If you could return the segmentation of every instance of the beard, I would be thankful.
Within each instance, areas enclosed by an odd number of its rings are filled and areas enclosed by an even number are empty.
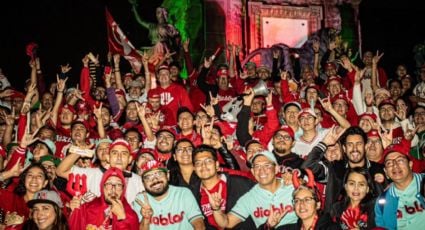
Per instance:
[[[162,189],[158,191],[155,191],[151,189],[146,187],[147,188],[145,188],[148,193],[154,197],[156,197],[160,196],[164,194],[168,191],[169,187],[169,183],[167,181],[166,183]],[[155,186],[157,184],[162,183],[164,183],[163,182],[159,182],[159,181],[155,183],[150,186],[151,187]]]

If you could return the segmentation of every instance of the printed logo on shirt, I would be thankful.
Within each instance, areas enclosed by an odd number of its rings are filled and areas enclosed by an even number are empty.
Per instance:
[[[409,215],[414,215],[418,212],[422,212],[424,211],[424,207],[421,205],[419,201],[414,201],[413,206],[410,206],[404,205],[404,211]],[[397,212],[397,219],[399,219],[403,218],[403,210],[398,209]]]
[[[173,214],[169,213],[163,216],[161,213],[159,216],[153,216],[151,219],[151,223],[156,224],[154,225],[166,226],[180,223],[181,222],[182,222],[184,215],[184,211],[183,211],[179,214],[171,215]]]
[[[163,105],[167,105],[173,101],[174,99],[171,94],[172,93],[166,92],[162,93],[161,94],[161,99],[160,104]]]
[[[262,207],[257,207],[253,214],[254,214],[253,216],[257,218],[261,218],[268,217],[270,214],[271,209],[265,209]],[[288,205],[284,206],[282,202],[277,208],[275,205],[272,205],[272,208],[274,212],[277,212],[282,213],[285,209],[287,212],[288,213],[293,212],[293,207],[292,205]]]

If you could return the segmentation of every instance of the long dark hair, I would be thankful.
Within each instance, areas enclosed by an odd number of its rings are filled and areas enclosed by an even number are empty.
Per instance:
[[[365,196],[361,201],[359,206],[361,213],[363,213],[367,211],[367,205],[376,197],[373,183],[372,178],[368,170],[364,168],[360,167],[355,167],[353,168],[349,168],[344,176],[343,183],[344,187],[346,185],[348,178],[352,173],[357,173],[362,175],[365,177],[369,190]],[[350,199],[347,194],[345,187],[341,192],[341,194],[343,205],[344,210],[348,207],[350,203]]]
[[[56,218],[53,224],[52,229],[53,230],[69,230],[69,225],[66,217],[63,213],[61,208],[56,205],[53,205],[56,216]],[[37,230],[39,229],[35,222],[34,221],[32,216],[33,214],[31,209],[30,219],[29,219],[24,223],[23,228],[25,230]]]
[[[172,156],[168,162],[167,167],[169,169],[170,173],[170,184],[174,185],[178,185],[178,174],[180,174],[180,167],[178,163],[174,158]],[[193,142],[186,138],[182,138],[175,143],[172,150],[172,154],[175,155],[176,153],[176,149],[179,144],[184,142],[187,143],[191,143],[189,144],[194,148]]]
[[[16,194],[19,196],[23,196],[25,195],[27,191],[25,185],[25,179],[27,175],[29,170],[33,168],[37,168],[41,169],[44,175],[45,179],[46,180],[50,179],[49,178],[46,170],[41,164],[37,162],[33,162],[28,168],[23,171],[19,177],[19,184],[15,187],[14,192]],[[49,183],[48,182],[45,188],[46,189],[50,189]]]

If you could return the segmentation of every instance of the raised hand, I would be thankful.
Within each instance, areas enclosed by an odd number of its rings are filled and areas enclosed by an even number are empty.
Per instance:
[[[288,80],[288,71],[284,70],[285,71],[282,71],[280,75],[282,81],[283,80]]]
[[[382,142],[383,146],[384,149],[391,145],[393,140],[393,130],[392,125],[391,123],[390,128],[391,129],[387,130],[381,124],[379,125],[380,129],[379,128],[380,132],[378,132]]]
[[[103,104],[102,101],[99,106],[100,107],[96,107],[96,105],[93,106],[93,112],[95,116],[97,119],[101,119],[101,112]]]
[[[63,92],[65,88],[66,84],[66,82],[68,79],[68,77],[64,79],[60,79],[58,75],[56,75],[57,79],[57,91],[59,92]]]
[[[248,76],[246,72],[240,72],[240,73],[239,77],[244,80],[244,79],[248,78]]]
[[[210,68],[212,64],[213,61],[211,57],[205,57],[204,60],[204,67],[206,68]]]
[[[60,65],[61,71],[62,73],[66,73],[70,71],[72,68],[69,64],[68,62],[66,65]]]
[[[318,53],[320,49],[320,41],[316,40],[314,40],[312,44],[313,51],[316,53]]]
[[[216,210],[220,209],[222,204],[224,200],[222,198],[222,194],[221,196],[222,190],[222,184],[220,184],[218,190],[218,192],[210,193],[206,188],[205,191],[208,197],[210,205],[212,210]]]
[[[267,223],[270,228],[274,228],[275,226],[279,224],[283,217],[287,214],[287,210],[285,208],[281,213],[279,209],[274,210],[273,205],[271,205],[270,208],[270,214],[267,220]]]
[[[141,207],[140,213],[142,216],[144,221],[145,220],[150,221],[150,220],[153,215],[153,210],[149,203],[148,198],[146,192],[143,192],[144,200],[145,201],[141,201],[141,200],[136,198],[136,200],[135,200]]]
[[[372,59],[372,64],[376,66],[384,54],[385,53],[379,54],[379,51],[377,51],[376,54]]]
[[[330,129],[330,130],[326,135],[322,141],[324,143],[328,146],[334,145],[338,140],[340,136],[344,133],[346,129],[343,128],[339,126],[332,126]]]
[[[328,98],[320,99],[320,98],[318,99],[324,110],[329,112],[330,111],[334,109],[331,103],[330,96],[326,97]]]
[[[76,209],[78,209],[81,205],[81,200],[82,200],[81,196],[73,196],[72,200],[68,203],[70,204],[68,205],[71,210],[71,212],[75,210]]]
[[[189,52],[189,48],[190,40],[188,37],[188,39],[184,41],[182,45],[183,45],[183,48],[186,53]]]

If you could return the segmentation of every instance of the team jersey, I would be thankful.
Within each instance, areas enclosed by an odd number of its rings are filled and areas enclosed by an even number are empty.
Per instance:
[[[148,201],[153,211],[153,215],[150,222],[150,230],[163,229],[171,230],[174,229],[193,229],[191,222],[198,218],[204,218],[195,199],[195,198],[190,190],[186,188],[169,185],[167,195],[159,201],[148,193],[147,192]],[[141,207],[137,202],[132,202],[133,209],[138,215],[139,221],[141,221],[142,217],[140,213]],[[144,202],[144,196],[141,192],[136,198]]]
[[[276,227],[287,224],[296,223],[298,218],[296,217],[293,206],[292,198],[292,194],[294,190],[293,185],[284,185],[284,181],[280,181],[280,186],[276,192],[272,193],[269,191],[262,188],[257,184],[249,191],[240,198],[230,212],[244,222],[250,215],[253,220],[256,226],[258,227],[262,224],[266,223],[267,219],[270,214],[270,209],[272,208],[276,211],[282,212],[283,210],[287,210],[287,213],[284,217]]]

